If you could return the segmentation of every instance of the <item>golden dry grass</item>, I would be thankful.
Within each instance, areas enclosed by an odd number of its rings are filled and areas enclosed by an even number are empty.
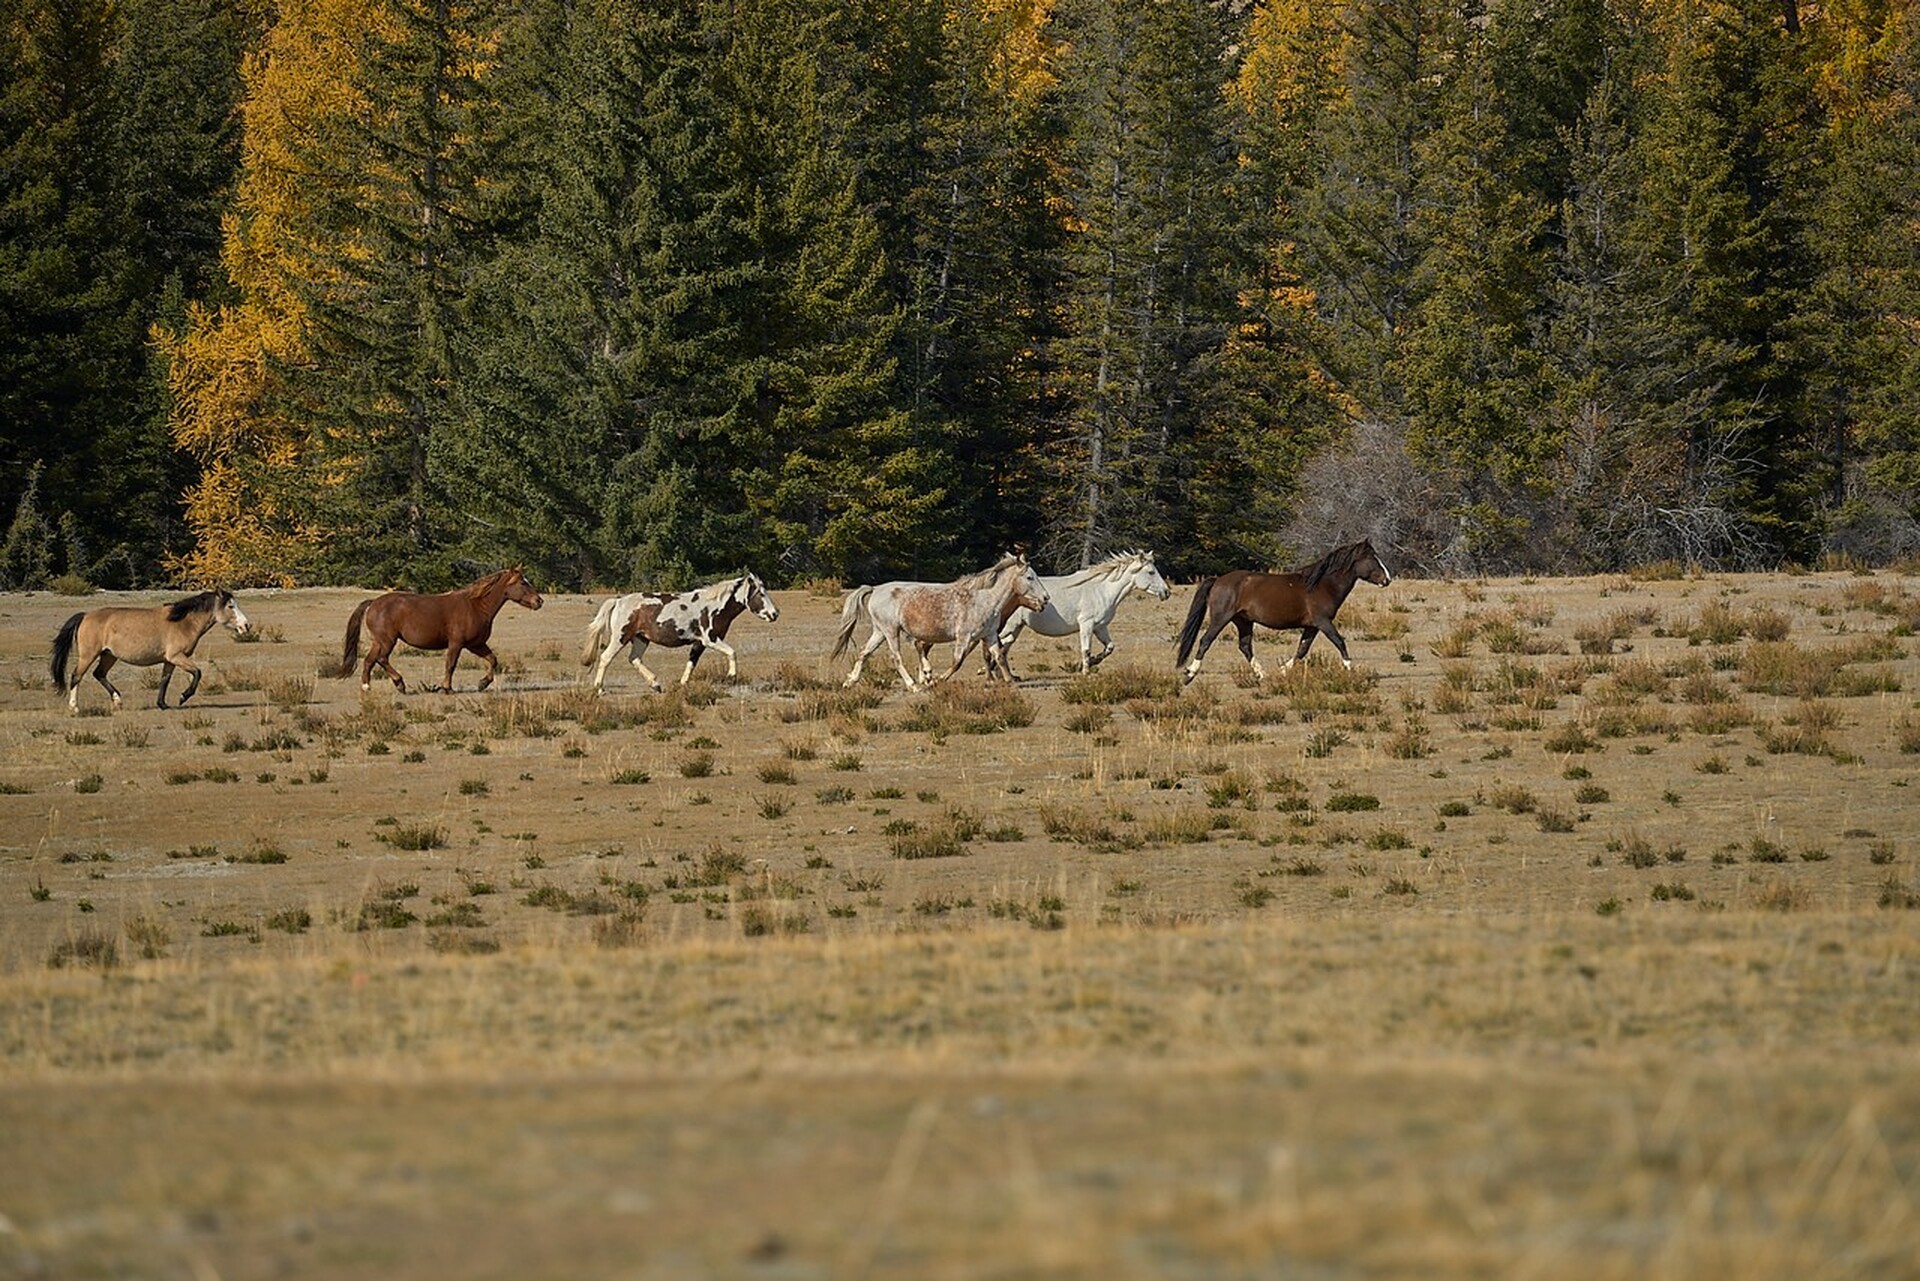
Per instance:
[[[654,697],[615,666],[606,699],[585,696],[566,657],[595,602],[561,596],[495,631],[509,674],[491,695],[396,697],[314,677],[356,592],[242,596],[279,643],[208,638],[201,700],[162,715],[136,676],[121,714],[69,716],[43,681],[47,642],[71,603],[45,594],[0,600],[0,1062],[0,1275],[801,1275],[1907,1277],[1920,1242],[1920,1088],[1911,1070],[1920,1012],[1920,883],[1911,792],[1916,665],[1901,578],[1829,575],[1363,585],[1353,674],[1320,664],[1257,684],[1222,646],[1195,687],[1174,692],[1170,640],[1186,602],[1129,602],[1117,625],[1125,655],[1087,680],[1067,643],[1024,639],[1021,692],[835,693],[824,661],[835,601],[787,593],[779,625],[740,624],[741,675]],[[1270,667],[1293,642],[1261,634]]]

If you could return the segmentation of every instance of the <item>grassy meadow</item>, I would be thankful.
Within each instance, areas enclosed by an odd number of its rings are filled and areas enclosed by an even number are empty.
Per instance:
[[[930,693],[900,691],[883,661],[851,692],[827,663],[838,597],[782,592],[780,622],[738,621],[739,678],[714,654],[687,688],[656,696],[621,662],[600,699],[581,687],[580,634],[598,601],[562,595],[497,620],[503,679],[487,694],[408,693],[323,677],[358,591],[241,592],[256,637],[207,636],[201,692],[185,710],[154,710],[157,670],[116,669],[122,711],[89,679],[73,716],[47,680],[51,636],[68,614],[109,597],[0,596],[0,1277],[70,1277],[1913,1277],[1920,1241],[1920,825],[1910,784],[1920,771],[1920,583],[1889,572],[1361,584],[1340,615],[1354,669],[1320,643],[1310,663],[1280,675],[1293,633],[1255,638],[1271,676],[1255,683],[1228,638],[1182,690],[1171,645],[1191,592],[1123,605],[1114,659],[1081,678],[1074,642],[1022,637],[1016,690],[965,677]],[[439,658],[402,654],[410,685],[438,680]],[[648,665],[676,680],[682,654],[653,649]]]

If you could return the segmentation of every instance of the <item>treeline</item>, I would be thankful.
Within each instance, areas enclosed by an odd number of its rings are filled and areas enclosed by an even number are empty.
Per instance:
[[[444,585],[511,562],[556,585],[681,583],[745,564],[776,581],[949,573],[1024,542],[1052,569],[1142,544],[1174,575],[1296,560],[1363,533],[1413,569],[1587,571],[1668,558],[1750,568],[1841,551],[1876,561],[1920,553],[1920,22],[1907,0],[1266,0],[15,0],[0,23],[0,476],[0,584],[29,585],[65,573],[109,586],[172,579]]]

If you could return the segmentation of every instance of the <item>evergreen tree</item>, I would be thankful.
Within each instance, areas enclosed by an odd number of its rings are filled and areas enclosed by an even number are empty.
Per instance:
[[[1708,562],[1752,566],[1811,551],[1810,501],[1821,489],[1803,422],[1795,417],[1797,372],[1780,344],[1791,300],[1801,289],[1806,260],[1784,190],[1798,160],[1799,122],[1783,110],[1784,101],[1804,101],[1793,45],[1783,38],[1778,8],[1751,0],[1742,4],[1682,0],[1656,24],[1660,64],[1636,139],[1645,203],[1634,233],[1644,253],[1665,350],[1656,402],[1644,410],[1684,428],[1685,449],[1680,471],[1685,500],[1671,517],[1671,553]]]
[[[1547,493],[1554,439],[1544,411],[1548,382],[1533,338],[1547,295],[1538,246],[1548,214],[1522,181],[1522,156],[1505,129],[1505,110],[1482,26],[1470,23],[1450,28],[1449,75],[1436,105],[1437,125],[1422,141],[1418,160],[1422,174],[1413,233],[1427,248],[1415,275],[1421,301],[1390,375],[1406,389],[1412,455],[1444,479],[1455,536],[1452,556],[1462,566],[1535,564],[1551,542],[1528,543],[1531,521]]]
[[[1418,210],[1428,181],[1424,167],[1434,152],[1424,144],[1441,119],[1440,96],[1453,70],[1445,56],[1457,46],[1457,14],[1444,0],[1383,0],[1346,9],[1344,94],[1323,120],[1315,146],[1316,164],[1300,196],[1302,258],[1322,316],[1323,360],[1358,413],[1404,432],[1407,416],[1404,389],[1394,371],[1400,345],[1420,301],[1420,267],[1428,248]]]
[[[1058,357],[1075,447],[1067,454],[1058,538],[1068,561],[1086,564],[1109,545],[1141,543],[1170,548],[1192,540],[1191,476],[1207,412],[1221,394],[1220,359],[1239,314],[1234,282],[1244,258],[1245,206],[1236,200],[1225,85],[1232,71],[1225,56],[1234,29],[1216,6],[1184,0],[1123,11],[1106,4],[1086,4],[1061,14],[1072,56],[1062,79],[1063,108],[1069,120],[1070,199],[1074,231],[1068,250],[1067,332]]]
[[[1059,224],[1048,205],[1058,186],[1051,77],[1034,0],[931,0],[915,5],[875,5],[872,21],[884,33],[866,95],[861,190],[879,222],[890,265],[890,286],[904,313],[894,346],[901,402],[911,408],[917,438],[938,450],[950,481],[948,546],[916,572],[943,572],[977,564],[1014,542],[1028,540],[1041,521],[1046,494],[1040,467],[1050,429],[1043,350],[1053,333],[1052,298],[1058,287]]]
[[[498,35],[493,0],[381,0],[354,66],[365,113],[322,120],[305,160],[315,176],[316,224],[339,250],[322,270],[302,279],[318,360],[295,373],[296,410],[313,424],[312,441],[338,482],[312,490],[312,519],[330,532],[321,561],[326,572],[354,579],[439,587],[469,576],[474,567],[451,564],[461,525],[427,465],[434,435],[447,421],[460,374],[455,364],[455,336],[466,275],[486,255],[489,237],[482,214],[486,182],[487,67]]]
[[[1811,208],[1809,244],[1818,267],[1794,319],[1795,350],[1806,369],[1809,425],[1823,438],[1833,487],[1828,499],[1836,520],[1835,538],[1844,549],[1879,560],[1920,551],[1920,353],[1914,340],[1920,309],[1920,199],[1913,182],[1920,150],[1920,13],[1909,4],[1862,13],[1854,24],[1823,13],[1818,33],[1826,50],[1822,97],[1829,119],[1821,185]]]

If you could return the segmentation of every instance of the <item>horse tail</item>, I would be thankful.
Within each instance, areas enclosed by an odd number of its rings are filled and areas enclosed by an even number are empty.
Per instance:
[[[863,586],[848,594],[842,606],[842,625],[830,654],[830,659],[837,659],[847,650],[862,615],[866,613],[868,600],[873,590],[873,586]]]
[[[1179,648],[1175,665],[1184,665],[1190,656],[1203,625],[1211,590],[1217,577],[1208,577],[1199,581],[1186,619],[1179,635]]]
[[[585,630],[583,647],[580,658],[581,666],[588,666],[592,664],[608,640],[611,627],[611,618],[620,598],[616,597],[608,600],[601,605],[592,621]]]
[[[65,622],[56,635],[53,645],[50,667],[53,684],[57,690],[65,691],[67,668],[73,649],[78,630],[84,618],[84,613],[75,613]]]
[[[358,657],[361,634],[362,619],[371,601],[367,600],[360,603],[351,613],[346,625],[342,659],[339,668],[331,674],[338,678],[350,676]]]

